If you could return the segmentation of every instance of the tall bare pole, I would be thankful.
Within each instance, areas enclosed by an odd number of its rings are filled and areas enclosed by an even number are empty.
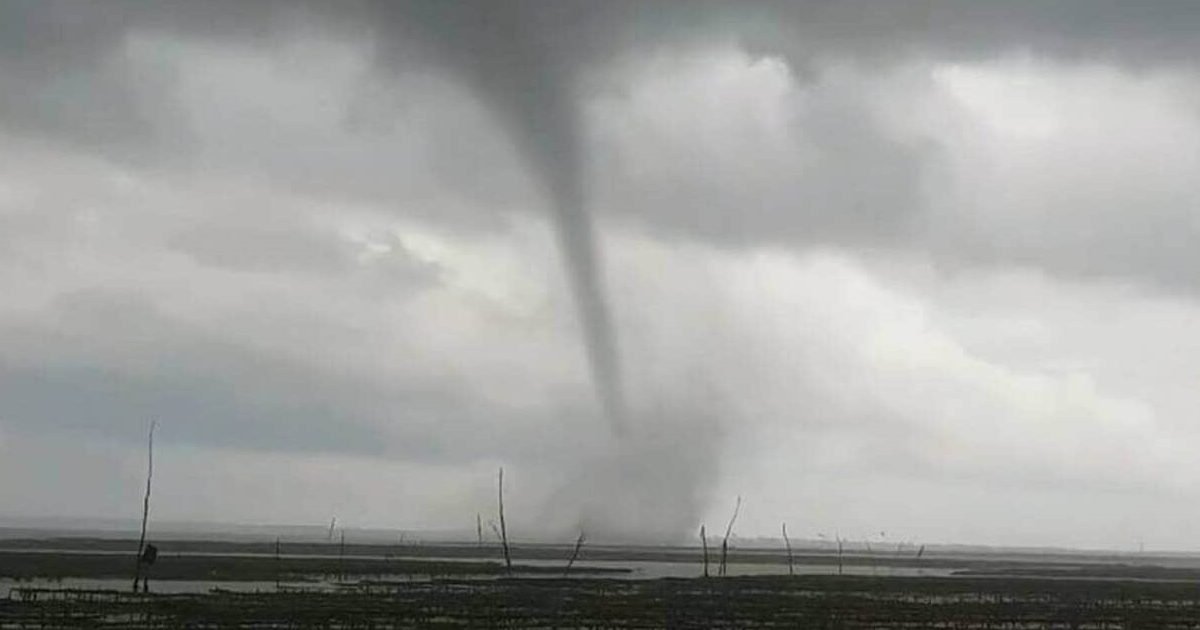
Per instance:
[[[481,549],[483,546],[483,531],[482,526],[481,515],[477,511],[477,546]]]
[[[703,574],[705,578],[709,577],[709,572],[708,551],[706,531],[705,526],[702,524],[700,528],[700,532],[699,534],[702,542],[703,556]]]
[[[500,528],[501,538],[506,568],[507,572],[511,575],[512,569],[510,551],[507,537],[504,510],[503,497],[503,484],[504,472],[502,466],[499,470],[498,483],[498,505]]]
[[[581,530],[575,543],[573,552],[564,570],[564,576],[567,575],[575,562],[585,541],[585,533]]]
[[[728,540],[731,535],[733,527],[740,510],[742,499],[739,494],[735,504],[735,509],[727,526],[722,542],[721,556],[719,568],[719,576],[725,576],[727,568],[727,558]]]
[[[786,527],[786,521],[782,525],[782,534],[785,544],[787,552],[788,566],[790,576],[794,575],[794,567],[792,550]]]
[[[137,554],[135,564],[135,576],[132,589],[136,594],[141,579],[142,565],[142,556],[144,551],[150,501],[153,470],[153,439],[157,422],[152,420],[149,430],[148,443],[148,464],[146,482],[143,504],[143,510]]]

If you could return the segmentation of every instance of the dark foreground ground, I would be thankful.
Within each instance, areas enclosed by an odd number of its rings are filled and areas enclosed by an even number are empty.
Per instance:
[[[389,545],[161,540],[159,561],[150,569],[152,594],[129,593],[136,540],[92,538],[0,539],[0,630],[8,628],[954,628],[1200,628],[1200,565],[1195,557],[1044,553],[912,552],[908,550],[840,555],[823,549],[804,549],[795,554],[797,576],[787,576],[787,556],[775,549],[741,549],[730,554],[731,576],[704,578],[701,550],[681,547],[584,547],[569,577],[564,577],[569,545],[515,545],[511,578],[497,547],[455,544]],[[695,578],[660,578],[643,567],[665,563]],[[750,575],[763,568],[774,575]]]
[[[395,583],[363,582],[331,592],[225,593],[139,596],[124,592],[14,589],[7,600],[0,600],[0,628],[104,628],[127,627],[180,628],[923,628],[1200,628],[1200,587],[1192,583],[1029,578],[891,578],[820,576],[782,576],[644,580],[533,578]]]

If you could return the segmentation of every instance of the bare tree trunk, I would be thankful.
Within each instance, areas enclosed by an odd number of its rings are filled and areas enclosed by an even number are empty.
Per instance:
[[[782,525],[782,533],[787,552],[789,575],[794,577],[794,566],[792,550],[786,527],[786,521]]]
[[[838,576],[843,575],[843,542],[839,535],[837,538],[837,548],[838,570]]]
[[[573,552],[567,565],[564,571],[564,576],[566,576],[569,572],[577,558],[582,546],[585,541],[585,535],[583,531],[581,531],[576,541]]]
[[[148,447],[148,463],[146,483],[143,505],[143,512],[137,554],[135,564],[135,576],[132,587],[133,592],[137,592],[142,570],[142,555],[144,551],[149,511],[153,470],[153,439],[157,421],[152,421],[149,428]]]
[[[503,499],[503,468],[501,467],[499,471],[498,482],[498,505],[501,539],[507,573],[511,575],[512,571],[511,559],[509,546],[507,538]]]
[[[482,548],[484,543],[483,538],[483,531],[482,526],[481,515],[477,512],[477,547]]]
[[[280,539],[278,536],[275,541],[275,546],[274,550],[275,554],[275,587],[277,592],[280,590]]]
[[[707,538],[705,526],[702,523],[700,530],[700,537],[702,542],[703,556],[703,563],[704,577],[709,577],[709,570]]]
[[[727,526],[725,534],[722,540],[722,547],[719,571],[719,576],[725,576],[727,569],[727,556],[728,540],[731,534],[735,522],[739,512],[742,500],[739,494],[735,504],[735,509]]]

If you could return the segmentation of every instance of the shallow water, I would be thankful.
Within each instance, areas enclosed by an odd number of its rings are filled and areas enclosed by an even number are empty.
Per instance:
[[[634,580],[701,577],[704,568],[698,563],[650,561],[582,561],[573,566],[569,575]],[[130,588],[130,580],[125,578],[77,578],[16,580],[0,577],[0,596],[8,597],[13,587],[125,591]],[[276,584],[272,581],[152,580],[150,587],[156,593],[202,593],[218,589],[241,592],[276,592]],[[927,569],[904,567],[848,566],[843,567],[845,575],[910,576],[949,576],[949,569]],[[733,576],[787,575],[787,565],[752,563],[728,563],[727,574]],[[280,583],[283,590],[301,590],[306,589],[333,590],[339,587],[337,580],[315,579],[309,581]],[[838,571],[836,565],[811,565],[797,564],[794,568],[796,575],[835,575]],[[371,577],[370,582],[417,582],[430,580],[431,576],[412,574],[386,574]],[[561,560],[518,560],[521,564],[532,566],[564,566]],[[472,562],[480,559],[462,558],[423,558],[414,559],[454,562]],[[455,577],[460,578],[488,580],[501,577],[493,574]],[[597,573],[588,569],[630,569],[623,573]],[[718,565],[713,561],[709,567],[710,575],[717,576]],[[540,573],[524,577],[558,577]],[[357,580],[348,580],[343,584],[354,584]]]
[[[103,578],[76,578],[15,580],[7,578],[0,578],[0,595],[10,598],[12,589],[24,587],[59,589],[106,590],[129,591],[131,587],[131,579]],[[219,589],[243,592],[266,591],[275,591],[275,582],[235,582],[188,580],[157,580],[150,583],[150,591],[157,593],[201,593]],[[285,583],[280,586],[320,588],[322,584],[302,583]]]

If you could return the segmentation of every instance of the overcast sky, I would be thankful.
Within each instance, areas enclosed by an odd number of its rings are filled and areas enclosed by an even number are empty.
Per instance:
[[[518,536],[571,540],[580,526],[603,537],[691,538],[701,523],[720,530],[739,494],[745,502],[737,534],[774,536],[785,519],[793,535],[954,542],[1194,549],[1200,502],[1200,4],[1190,2],[574,2],[97,2],[0,0],[0,517],[137,517],[147,424],[157,418],[155,519],[321,525],[334,515],[347,527],[473,529],[476,512],[492,517],[496,468],[505,466],[510,529]]]

